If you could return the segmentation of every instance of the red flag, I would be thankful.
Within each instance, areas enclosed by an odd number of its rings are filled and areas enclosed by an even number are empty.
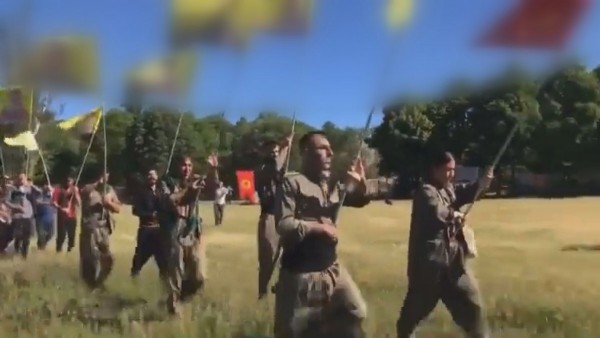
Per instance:
[[[589,0],[520,0],[519,4],[482,37],[478,44],[519,48],[559,49],[564,46],[574,30],[574,26],[578,22],[584,11],[589,5]]]
[[[236,171],[237,180],[238,182],[239,198],[243,200],[248,200],[254,203],[255,201],[254,171]]]

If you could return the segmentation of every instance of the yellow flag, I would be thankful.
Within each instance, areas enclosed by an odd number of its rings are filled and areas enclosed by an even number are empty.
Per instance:
[[[185,44],[198,42],[211,43],[215,43],[221,45],[231,45],[238,48],[244,46],[250,33],[245,31],[243,35],[239,30],[234,30],[231,24],[230,17],[232,7],[237,0],[170,0],[171,4],[170,31],[171,41],[176,44]]]
[[[99,125],[100,120],[102,117],[102,108],[98,108],[88,113],[75,116],[61,122],[58,125],[59,128],[65,130],[71,130],[75,131],[78,135],[86,135],[94,133],[97,129]]]
[[[388,0],[388,5],[386,11],[386,17],[388,25],[394,28],[398,28],[403,26],[408,23],[412,16],[414,8],[413,0]]]
[[[275,33],[303,32],[308,25],[313,7],[313,0],[236,0],[232,6],[230,11],[231,23],[236,31],[241,33],[246,32],[267,31]]]
[[[90,92],[96,90],[98,85],[98,58],[96,42],[91,38],[83,36],[65,36],[50,38],[39,42],[23,60],[20,72],[21,77],[33,85],[54,89]]]
[[[228,14],[229,14],[230,23],[237,34],[252,33],[258,30],[266,29],[275,25],[279,20],[283,11],[284,2],[281,0],[235,0]]]
[[[141,66],[130,73],[128,79],[129,86],[139,92],[161,92],[173,94],[182,93],[188,90],[194,75],[197,59],[196,54],[191,51],[179,51],[160,59],[151,61]]]
[[[4,139],[4,143],[10,146],[20,146],[25,147],[29,151],[38,151],[38,145],[34,134],[30,131],[26,131],[19,134],[14,137]]]

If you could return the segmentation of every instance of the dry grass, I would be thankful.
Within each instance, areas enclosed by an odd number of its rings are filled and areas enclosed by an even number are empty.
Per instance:
[[[258,210],[251,206],[231,206],[226,211],[226,225],[221,228],[213,228],[211,210],[207,204],[203,209],[207,219],[209,278],[205,293],[186,307],[184,319],[180,321],[165,320],[161,302],[163,298],[154,262],[149,262],[136,285],[128,277],[135,236],[135,220],[127,214],[119,217],[117,230],[111,239],[117,259],[115,270],[109,279],[106,292],[91,294],[78,281],[78,253],[60,254],[33,251],[28,262],[15,258],[0,262],[0,300],[0,337],[7,337],[241,337],[269,336],[272,326],[272,297],[265,303],[256,302],[256,221]],[[595,337],[600,330],[600,273],[597,269],[600,253],[593,252],[594,247],[578,251],[562,250],[565,246],[597,243],[600,231],[596,223],[600,217],[600,198],[537,200],[532,199],[483,201],[473,210],[472,223],[477,230],[480,257],[473,262],[484,296],[490,323],[496,337]],[[397,202],[392,207],[378,202],[362,210],[345,209],[341,217],[342,231],[339,249],[343,260],[360,287],[369,306],[369,319],[366,325],[370,338],[392,337],[395,321],[405,293],[406,246],[410,207],[409,202]],[[441,305],[421,327],[422,337],[459,337],[459,332],[444,309]]]

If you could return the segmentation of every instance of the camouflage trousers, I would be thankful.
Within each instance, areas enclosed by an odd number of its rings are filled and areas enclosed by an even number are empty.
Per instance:
[[[274,333],[276,338],[352,338],[365,337],[362,328],[362,322],[366,318],[367,310],[365,302],[358,288],[346,270],[339,263],[335,263],[324,271],[305,273],[294,273],[284,269],[280,271],[278,283],[276,289],[275,314]]]
[[[445,266],[429,261],[416,262],[409,276],[409,282],[408,289],[400,315],[396,325],[398,338],[405,338],[414,337],[414,332],[418,324],[430,314],[440,300],[444,303],[456,324],[461,327],[470,338],[485,338],[489,336],[484,318],[482,302],[477,282],[466,267],[464,261],[455,262],[452,266]]]
[[[274,271],[276,262],[274,261],[277,251],[279,248],[279,236],[276,230],[275,219],[273,214],[262,213],[259,218],[257,235],[258,243],[258,259],[259,263],[258,286],[258,290],[259,296],[267,294],[269,281]]]
[[[96,224],[87,224],[83,223],[81,229],[79,241],[80,263],[80,273],[82,278],[87,285],[92,288],[96,288],[102,285],[111,272],[114,264],[114,259],[110,249],[110,229],[106,226],[100,226]]]
[[[177,222],[176,228],[169,237],[166,244],[166,252],[168,256],[167,269],[168,302],[167,306],[170,313],[175,314],[179,313],[179,303],[186,300],[197,293],[204,285],[206,274],[205,268],[206,262],[204,242],[199,231],[194,231],[185,238],[179,238],[177,234],[186,227],[186,221],[182,219]]]

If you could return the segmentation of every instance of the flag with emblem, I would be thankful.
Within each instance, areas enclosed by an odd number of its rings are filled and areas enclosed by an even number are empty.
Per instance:
[[[400,28],[407,24],[410,19],[411,19],[414,7],[414,0],[387,0],[387,5],[385,9],[385,15],[388,26],[394,29]]]
[[[91,134],[95,133],[98,128],[100,121],[102,117],[102,108],[97,108],[92,111],[84,114],[83,114],[72,117],[63,121],[58,124],[58,127],[63,130],[71,131],[81,137],[84,137]]]
[[[199,42],[224,46],[232,46],[236,48],[240,48],[244,47],[252,32],[248,31],[234,30],[231,23],[231,10],[235,0],[170,0],[170,38],[172,43],[177,46],[186,45]]]
[[[249,201],[255,204],[255,196],[256,196],[254,184],[254,171],[236,171],[236,175],[238,183],[239,198],[243,200]]]
[[[38,43],[27,53],[19,67],[19,77],[37,87],[49,88],[53,90],[62,90],[80,92],[91,92],[96,90],[98,85],[98,65],[96,44],[94,39],[84,36],[66,36],[45,39]]]
[[[481,45],[490,46],[499,46],[513,48],[558,49],[563,48],[571,35],[577,23],[589,5],[590,0],[521,0],[513,9],[494,26],[477,42]]]
[[[197,59],[196,54],[189,50],[175,52],[165,57],[154,60],[142,65],[130,73],[128,79],[128,86],[133,92],[140,93],[153,93],[182,94],[188,90],[194,75]]]

